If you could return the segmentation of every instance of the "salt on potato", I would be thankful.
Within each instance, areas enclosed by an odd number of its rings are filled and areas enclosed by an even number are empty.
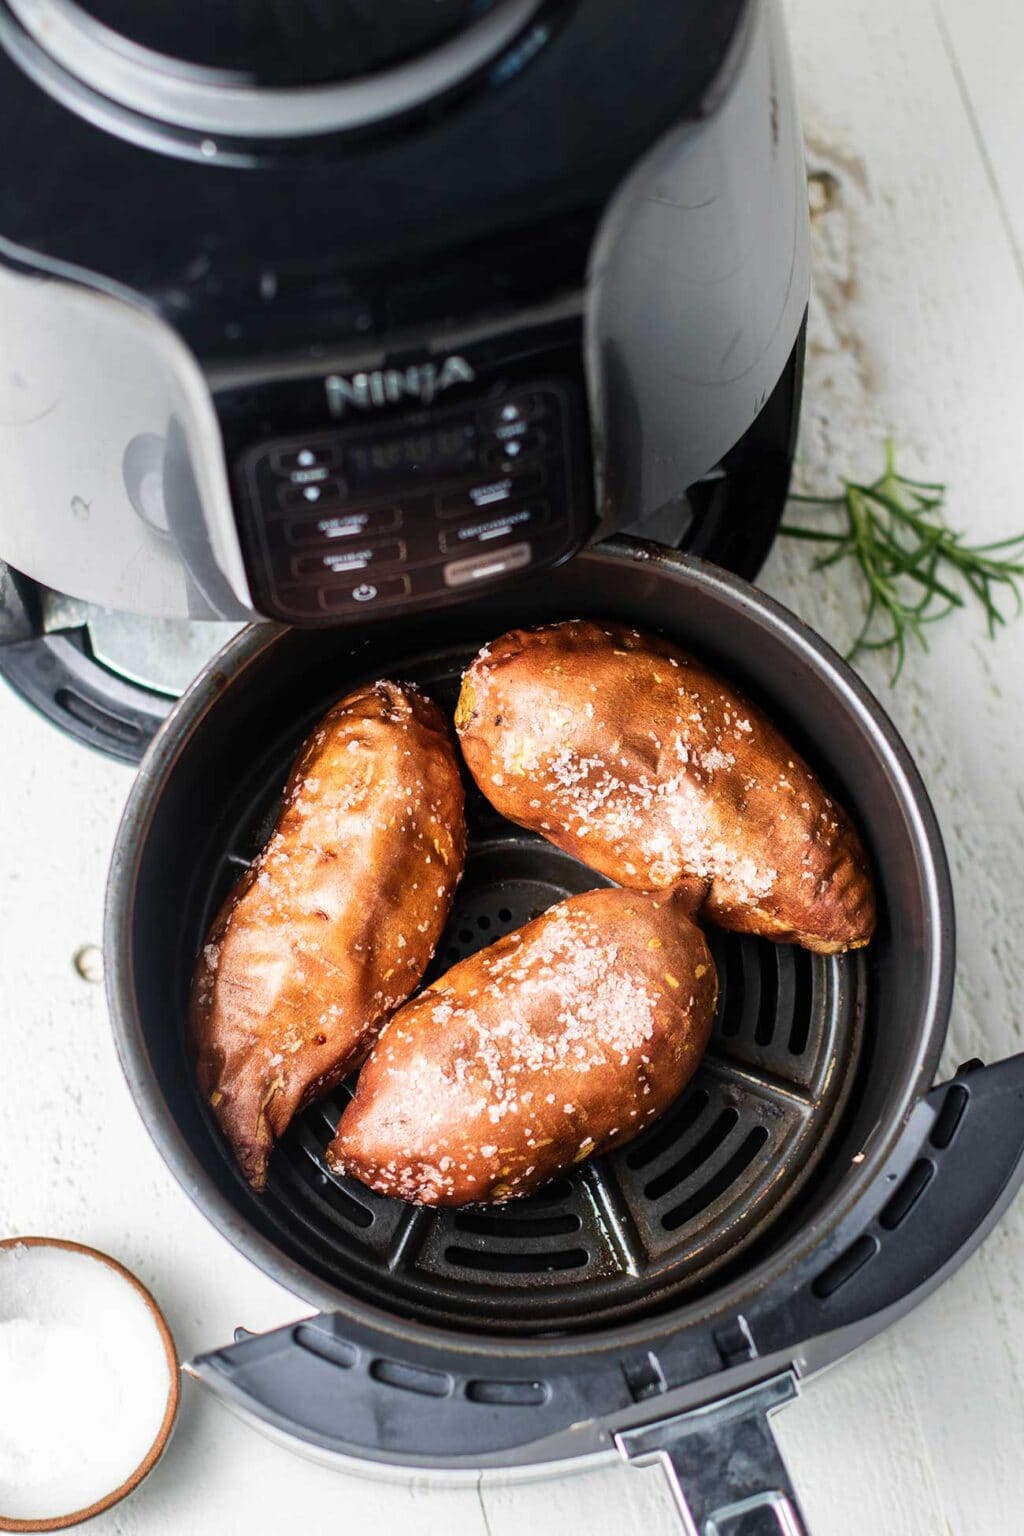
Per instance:
[[[449,726],[436,705],[409,685],[380,680],[356,690],[334,705],[305,744],[289,776],[278,821],[270,840],[224,903],[197,961],[191,998],[190,1030],[200,1088],[253,1188],[264,1188],[270,1152],[300,1108],[328,1091],[360,1063],[383,1022],[416,988],[440,938],[463,867],[466,843],[461,776]]]
[[[596,1153],[623,1145],[668,1107],[697,1068],[710,1034],[717,994],[715,968],[703,935],[673,899],[605,888],[566,899],[527,925],[460,963],[395,1015],[380,1036],[327,1154],[333,1169],[353,1175],[378,1192],[431,1206],[501,1201],[531,1193],[560,1171]]]
[[[864,847],[846,814],[768,718],[728,683],[664,639],[613,624],[575,620],[528,630],[513,630],[483,648],[465,674],[455,719],[463,755],[481,791],[504,816],[543,835],[616,882],[641,890],[687,890],[693,909],[721,926],[832,953],[868,943],[876,923],[873,889]]]

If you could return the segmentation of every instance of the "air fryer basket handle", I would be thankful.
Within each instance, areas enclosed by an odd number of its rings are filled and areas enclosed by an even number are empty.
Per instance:
[[[743,1536],[808,1536],[802,1513],[770,1424],[770,1415],[796,1394],[796,1381],[789,1371],[734,1395],[656,1424],[627,1431],[614,1437],[621,1455],[629,1461],[661,1461],[688,1536],[725,1535],[742,1530]]]

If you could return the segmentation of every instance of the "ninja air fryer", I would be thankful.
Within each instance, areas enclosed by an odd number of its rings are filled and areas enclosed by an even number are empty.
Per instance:
[[[359,625],[458,604],[479,592],[530,582],[586,545],[625,527],[753,576],[781,517],[798,414],[808,279],[807,198],[794,92],[777,6],[748,0],[666,0],[637,9],[625,0],[344,0],[262,7],[231,0],[1,0],[0,131],[7,149],[0,220],[0,571],[0,666],[11,684],[67,729],[119,756],[136,760],[179,690],[226,633],[194,622],[275,619],[297,626]]]
[[[0,668],[26,698],[79,737],[131,761],[143,755],[111,860],[104,949],[112,1025],[129,1086],[169,1169],[222,1234],[318,1312],[261,1337],[243,1332],[186,1367],[240,1413],[303,1452],[376,1474],[417,1469],[475,1481],[482,1470],[566,1472],[607,1456],[663,1461],[690,1536],[798,1534],[804,1523],[769,1425],[806,1378],[910,1308],[970,1253],[1006,1207],[1024,1173],[1024,1057],[934,1083],[953,991],[954,924],[948,871],[935,818],[914,766],[876,700],[825,643],[750,585],[777,527],[792,464],[808,286],[807,211],[799,131],[779,12],[772,0],[431,0],[356,0],[259,8],[233,0],[0,0],[0,122],[8,148],[0,239],[0,641]],[[509,1205],[432,1212],[379,1196],[328,1169],[324,1155],[348,1087],[299,1114],[273,1156],[265,1195],[255,1196],[230,1158],[198,1093],[183,1037],[190,969],[216,906],[268,835],[290,759],[313,723],[346,689],[380,675],[414,681],[450,710],[462,670],[482,643],[510,627],[583,615],[660,630],[722,671],[768,712],[855,815],[876,872],[880,927],[868,950],[830,957],[723,932],[709,933],[722,988],[709,1056],[673,1107],[632,1143]],[[599,877],[470,797],[467,869],[431,975]],[[228,627],[255,619],[213,661],[198,669]]]

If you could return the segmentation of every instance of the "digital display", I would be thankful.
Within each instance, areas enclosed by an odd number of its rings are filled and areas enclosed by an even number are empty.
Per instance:
[[[346,480],[355,485],[381,480],[399,479],[408,474],[429,473],[436,475],[441,471],[457,469],[476,461],[476,429],[469,423],[458,423],[429,430],[414,431],[348,447],[344,455]]]

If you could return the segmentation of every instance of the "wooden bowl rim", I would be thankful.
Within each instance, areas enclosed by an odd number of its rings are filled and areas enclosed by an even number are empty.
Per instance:
[[[34,1519],[10,1518],[0,1513],[0,1532],[48,1532],[62,1530],[84,1522],[107,1511],[134,1491],[154,1467],[165,1449],[175,1422],[180,1402],[181,1384],[179,1356],[167,1321],[152,1295],[137,1277],[115,1258],[93,1247],[65,1239],[40,1236],[0,1238],[0,1250],[20,1247],[51,1247],[83,1255],[101,1262],[129,1283],[147,1307],[158,1329],[168,1365],[169,1384],[167,1401],[162,1421],[148,1452],[129,1477],[110,1493],[84,1508],[59,1516]]]

